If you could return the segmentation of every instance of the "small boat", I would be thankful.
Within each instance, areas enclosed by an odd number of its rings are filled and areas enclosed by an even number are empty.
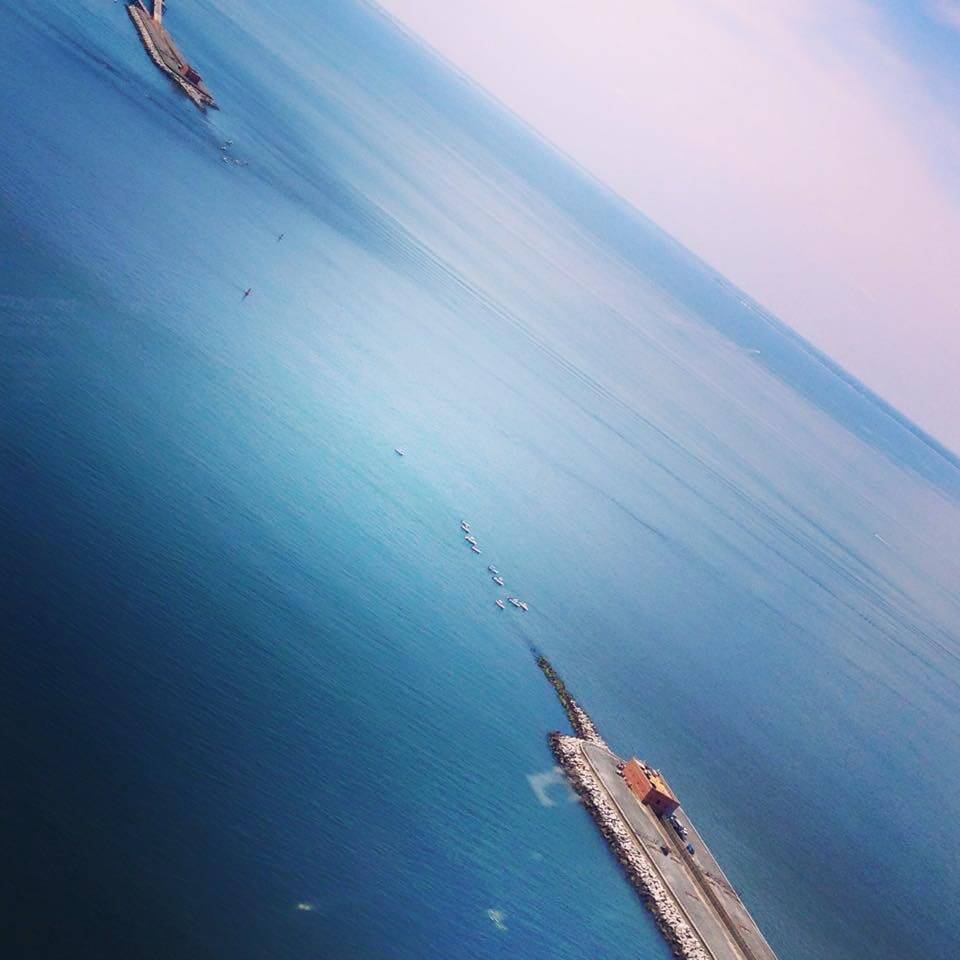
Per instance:
[[[528,610],[528,606],[526,602],[522,601],[518,601],[517,607],[525,612],[529,611]]]
[[[507,600],[513,607],[520,608],[520,602],[517,598],[513,597],[508,597]]]
[[[495,576],[499,575],[499,571],[495,566],[491,564],[492,565],[488,565],[488,571]]]
[[[481,554],[481,550],[479,548],[476,544],[472,544],[471,547],[471,551],[476,554]]]
[[[394,451],[398,456],[403,457],[405,456],[405,451],[401,448],[395,448]]]
[[[500,586],[504,586],[504,579],[499,576],[492,577],[493,582]]]
[[[477,546],[477,540],[471,534],[467,534],[464,538],[465,541],[469,543],[473,546]]]
[[[502,599],[496,599],[495,602],[496,606],[500,609],[505,609],[505,605]]]
[[[462,520],[460,524],[461,529],[468,534],[470,531],[470,525],[466,520]]]

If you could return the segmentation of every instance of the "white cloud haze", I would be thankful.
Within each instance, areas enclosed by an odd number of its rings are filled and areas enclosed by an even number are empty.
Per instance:
[[[888,15],[864,0],[550,0],[381,0],[383,6],[592,172],[954,450],[960,452],[960,331],[956,322],[960,288],[960,127],[943,91],[959,96],[955,77],[909,51]],[[960,47],[960,2],[937,0],[916,16]]]

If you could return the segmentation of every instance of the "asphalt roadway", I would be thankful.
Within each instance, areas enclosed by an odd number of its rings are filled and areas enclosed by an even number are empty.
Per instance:
[[[681,910],[714,960],[752,960],[735,941],[719,913],[702,889],[694,871],[677,850],[680,841],[671,828],[638,800],[616,770],[621,759],[592,744],[583,744],[581,748],[585,758],[635,836],[639,841]],[[697,849],[697,835],[692,841]]]
[[[705,843],[681,807],[676,812],[676,817],[686,829],[688,835],[685,842],[676,837],[677,844],[690,842],[696,851],[692,858],[696,861],[701,885],[710,887],[711,894],[720,902],[729,925],[735,925],[738,934],[747,947],[750,956],[755,960],[777,960],[776,956]],[[691,856],[681,851],[684,857]]]

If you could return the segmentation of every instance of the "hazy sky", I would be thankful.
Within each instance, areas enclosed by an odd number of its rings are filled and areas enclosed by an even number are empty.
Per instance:
[[[860,0],[379,0],[386,9],[605,182],[956,452],[960,450],[960,0],[917,0],[901,3]]]

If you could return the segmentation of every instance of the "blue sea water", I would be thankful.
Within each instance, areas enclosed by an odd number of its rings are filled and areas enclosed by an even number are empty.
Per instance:
[[[223,110],[201,116],[146,59],[121,4],[25,2],[0,6],[4,107],[0,120],[0,496],[4,668],[0,680],[5,835],[3,957],[243,958],[668,957],[667,948],[582,809],[555,787],[544,806],[532,785],[553,766],[544,735],[565,721],[528,648],[548,654],[614,746],[661,765],[783,960],[955,957],[960,940],[958,688],[960,469],[954,457],[536,137],[372,8],[345,0],[322,3],[205,0],[171,8],[167,24],[216,94]],[[530,614],[495,609],[489,561],[530,604]],[[469,554],[457,525],[470,519],[484,555]]]

